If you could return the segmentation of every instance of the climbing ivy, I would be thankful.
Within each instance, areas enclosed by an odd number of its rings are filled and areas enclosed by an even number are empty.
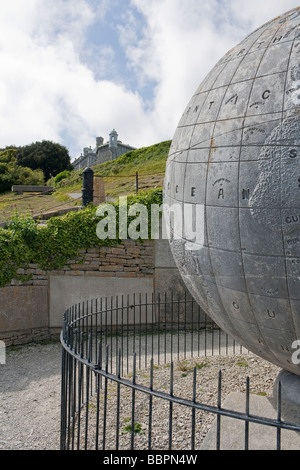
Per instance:
[[[97,223],[104,217],[97,216],[97,208],[91,205],[77,212],[69,212],[63,216],[50,218],[46,225],[42,226],[29,215],[17,214],[11,218],[5,229],[0,227],[0,287],[7,285],[13,279],[25,280],[24,275],[20,274],[20,269],[27,269],[29,264],[36,264],[42,269],[49,270],[62,268],[68,260],[78,256],[79,250],[100,246],[107,246],[120,243],[121,239],[99,239],[96,232]],[[152,204],[160,205],[162,201],[162,189],[155,189],[127,197],[127,205],[144,204],[150,213]],[[118,218],[119,203],[117,202],[113,204]],[[129,216],[128,224],[132,221]]]

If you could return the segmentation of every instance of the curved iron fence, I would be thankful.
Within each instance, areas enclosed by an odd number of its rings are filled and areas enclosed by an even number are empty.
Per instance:
[[[274,449],[281,449],[281,431],[300,432],[300,426],[283,421],[281,416],[280,383],[278,389],[278,410],[276,419],[259,416],[250,413],[250,380],[246,378],[245,389],[245,411],[234,411],[221,406],[222,387],[222,372],[216,379],[216,404],[201,403],[196,397],[200,385],[197,378],[198,370],[205,366],[205,361],[199,362],[199,358],[226,356],[230,354],[248,354],[246,350],[217,327],[204,313],[192,298],[180,298],[172,294],[154,297],[140,294],[131,296],[118,296],[82,302],[67,309],[64,315],[64,322],[61,336],[62,352],[61,419],[61,450],[81,449],[86,450],[149,450],[156,449],[165,450],[178,449],[190,450],[201,449],[203,438],[200,429],[200,423],[215,427],[214,448],[221,449],[221,419],[228,417],[242,424],[241,440],[244,449],[249,449],[249,427],[251,423],[262,425],[276,430]],[[183,369],[188,360],[193,361],[189,365],[190,385],[180,394],[175,393],[177,382],[174,365],[179,362]],[[160,383],[156,383],[159,370]]]

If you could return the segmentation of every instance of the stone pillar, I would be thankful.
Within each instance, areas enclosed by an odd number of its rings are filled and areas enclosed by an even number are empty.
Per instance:
[[[99,177],[94,177],[94,186],[93,201],[95,205],[99,205],[101,203],[105,202],[105,189],[104,182],[103,178]]]
[[[83,206],[87,206],[88,204],[93,202],[93,191],[94,193],[93,186],[93,177],[94,173],[92,169],[88,167],[83,172],[83,177],[82,198],[82,204]]]

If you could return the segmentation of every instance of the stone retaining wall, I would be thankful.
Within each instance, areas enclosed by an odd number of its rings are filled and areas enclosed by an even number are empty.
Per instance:
[[[17,274],[27,275],[31,274],[31,278],[27,281],[23,281],[13,280],[10,285],[13,286],[48,286],[49,280],[49,275],[89,276],[131,278],[138,277],[153,277],[154,273],[154,246],[153,242],[147,241],[140,243],[131,240],[127,240],[117,246],[91,248],[84,250],[80,250],[78,258],[69,260],[63,268],[59,270],[46,271],[42,270],[35,264],[31,264],[27,270],[19,269]]]
[[[7,346],[28,343],[34,341],[58,338],[61,330],[63,314],[66,308],[74,303],[81,302],[88,299],[122,294],[129,295],[144,293],[151,295],[160,291],[164,292],[173,289],[177,292],[181,289],[185,290],[179,273],[170,254],[168,242],[164,240],[146,241],[141,243],[126,239],[122,244],[116,246],[92,248],[80,251],[78,258],[70,260],[62,269],[49,271],[41,270],[36,264],[29,265],[28,270],[19,270],[19,274],[26,275],[30,274],[31,278],[25,281],[13,280],[10,285],[0,289],[0,340],[4,341]]]

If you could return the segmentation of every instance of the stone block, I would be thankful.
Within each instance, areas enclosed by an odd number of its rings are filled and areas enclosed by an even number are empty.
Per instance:
[[[137,273],[121,273],[116,277],[108,277],[92,276],[80,277],[63,275],[63,276],[50,276],[49,302],[50,308],[49,316],[50,320],[50,327],[60,327],[62,323],[64,311],[69,307],[73,305],[87,300],[98,299],[102,297],[118,296],[127,295],[131,296],[139,293],[151,296],[153,292],[153,279],[137,278],[138,277],[130,278],[129,276]],[[121,276],[126,274],[125,279]]]
[[[0,328],[1,332],[26,330],[32,328],[39,328],[48,326],[48,294],[46,286],[38,286],[35,285],[31,286],[5,287],[0,290]]]

